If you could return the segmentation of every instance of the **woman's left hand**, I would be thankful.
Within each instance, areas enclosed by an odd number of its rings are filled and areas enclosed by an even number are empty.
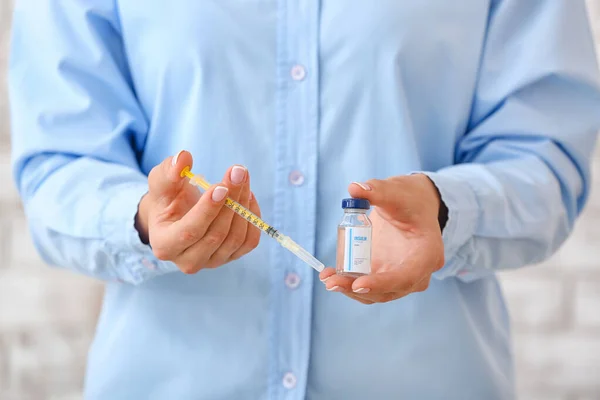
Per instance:
[[[381,303],[395,300],[414,292],[421,292],[428,288],[432,273],[442,268],[444,264],[444,248],[438,218],[440,200],[438,192],[431,180],[423,173],[380,180],[371,180],[364,183],[352,183],[348,189],[351,197],[368,199],[374,208],[369,216],[373,224],[372,241],[372,274],[356,278],[337,275],[334,268],[327,268],[320,273],[320,279],[325,283],[327,290],[340,292],[365,304]]]

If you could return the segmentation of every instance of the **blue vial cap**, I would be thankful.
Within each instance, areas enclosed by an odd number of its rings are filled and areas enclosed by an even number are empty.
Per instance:
[[[342,199],[342,208],[345,209],[363,209],[367,210],[370,209],[370,203],[367,199],[353,198]]]

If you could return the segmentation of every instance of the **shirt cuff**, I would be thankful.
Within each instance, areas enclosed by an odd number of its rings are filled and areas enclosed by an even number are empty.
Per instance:
[[[125,280],[136,285],[154,277],[179,270],[174,263],[157,259],[154,255],[150,247],[142,242],[135,227],[135,218],[138,211],[138,206],[141,199],[148,190],[148,182],[137,182],[119,187],[115,194],[111,196],[102,213],[101,220],[102,237],[106,238],[105,250],[114,263],[114,267],[123,271]]]
[[[437,172],[418,172],[427,175],[437,188],[441,198],[448,210],[448,219],[442,234],[444,249],[445,264],[443,268],[435,272],[433,276],[438,279],[456,276],[468,280],[468,272],[464,260],[460,255],[475,232],[480,210],[477,199],[476,193],[469,183],[469,174],[467,169],[461,166],[454,166]]]

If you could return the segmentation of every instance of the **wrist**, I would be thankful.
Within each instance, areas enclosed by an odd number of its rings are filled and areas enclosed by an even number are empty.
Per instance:
[[[138,210],[135,217],[135,228],[139,235],[141,241],[145,244],[149,244],[148,225],[148,198],[147,193],[142,196],[138,205]]]
[[[443,232],[448,220],[449,211],[447,206],[443,200],[440,192],[438,188],[432,180],[428,177],[430,181],[435,189],[439,202],[437,218],[438,218],[438,222],[441,232]]]
[[[432,190],[431,192],[435,200],[438,224],[441,232],[443,232],[448,220],[449,211],[447,206],[443,200],[439,189],[432,179],[428,176],[424,174],[419,174],[427,179],[429,185]]]

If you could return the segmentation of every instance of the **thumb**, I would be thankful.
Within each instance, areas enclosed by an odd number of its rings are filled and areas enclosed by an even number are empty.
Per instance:
[[[420,226],[427,226],[435,220],[437,226],[438,217],[441,201],[439,193],[434,183],[425,174],[411,174],[411,175],[391,177],[383,180],[379,179],[371,179],[364,183],[354,182],[349,186],[348,191],[352,197],[365,198],[375,207],[384,212],[381,216],[385,214],[399,222],[406,222]]]
[[[148,177],[149,191],[151,195],[158,199],[163,199],[169,202],[177,195],[185,183],[185,179],[180,175],[183,168],[187,166],[191,168],[193,163],[192,155],[189,152],[182,150],[174,156],[168,157],[155,167],[151,171]]]
[[[372,179],[365,182],[354,182],[348,186],[348,193],[354,198],[360,198],[367,199],[372,206],[385,208],[393,203],[398,194],[393,189],[388,181],[376,179]]]

